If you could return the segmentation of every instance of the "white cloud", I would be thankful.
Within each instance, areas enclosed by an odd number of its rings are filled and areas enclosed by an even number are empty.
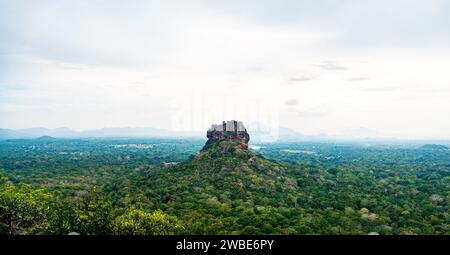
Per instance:
[[[115,1],[71,2],[29,2],[22,7],[13,3],[1,3],[0,31],[5,35],[0,45],[0,123],[1,127],[20,128],[34,126],[67,126],[79,129],[118,126],[153,126],[163,128],[171,128],[179,106],[174,100],[198,93],[204,100],[203,106],[192,108],[187,114],[203,116],[200,124],[192,128],[202,130],[205,125],[235,116],[253,122],[257,117],[235,111],[224,112],[209,108],[217,101],[248,108],[259,100],[279,111],[279,117],[274,121],[298,130],[313,133],[317,130],[332,132],[349,127],[366,127],[389,133],[395,132],[417,137],[430,135],[450,138],[450,119],[442,117],[450,115],[449,95],[450,79],[447,74],[450,63],[449,34],[436,25],[450,23],[441,9],[445,2],[437,1],[395,1],[383,1],[374,2],[321,1],[317,4],[286,0],[283,4],[274,1],[248,2],[235,5],[206,2],[168,4],[164,1],[139,1],[125,5]],[[297,101],[295,112],[279,106],[289,98]],[[7,14],[14,9],[16,16]],[[284,11],[278,14],[276,7]]]

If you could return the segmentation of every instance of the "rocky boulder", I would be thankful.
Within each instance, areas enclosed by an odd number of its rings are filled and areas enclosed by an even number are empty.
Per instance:
[[[231,144],[234,144],[236,150],[239,151],[248,149],[248,144],[250,137],[246,129],[241,121],[232,120],[227,122],[223,121],[222,124],[216,125],[212,125],[207,132],[207,136],[208,140],[202,150],[203,151],[208,149],[215,144],[218,144],[222,142],[231,142]]]

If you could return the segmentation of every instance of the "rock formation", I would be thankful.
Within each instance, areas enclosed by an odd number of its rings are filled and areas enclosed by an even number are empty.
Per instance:
[[[208,149],[212,144],[224,141],[230,141],[236,143],[236,147],[240,149],[247,150],[248,148],[248,144],[250,137],[246,129],[241,121],[232,120],[227,122],[223,121],[222,124],[216,125],[212,125],[207,132],[207,136],[208,140],[202,150]]]

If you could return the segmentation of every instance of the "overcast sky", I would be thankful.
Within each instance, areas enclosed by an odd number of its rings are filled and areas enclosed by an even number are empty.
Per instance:
[[[108,127],[155,127],[159,128],[205,130],[211,124],[226,119],[238,119],[248,123],[258,122],[289,127],[305,134],[325,133],[334,134],[361,127],[375,130],[381,134],[409,138],[450,138],[450,0],[394,0],[348,1],[343,0],[235,1],[25,1],[0,0],[0,128],[67,127],[79,130]]]

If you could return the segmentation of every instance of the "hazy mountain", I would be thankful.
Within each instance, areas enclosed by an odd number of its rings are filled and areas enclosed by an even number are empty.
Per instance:
[[[110,128],[96,129],[81,131],[77,131],[66,128],[61,128],[51,129],[36,127],[37,128],[21,129],[16,130],[8,129],[0,129],[0,139],[27,139],[49,136],[57,138],[95,138],[118,137],[175,137],[199,137],[204,134],[192,132],[179,132],[161,129],[149,128]]]
[[[335,135],[334,136],[335,139],[344,140],[365,139],[386,138],[386,136],[378,132],[378,131],[363,127],[358,127],[360,128],[349,128],[342,131]]]
[[[42,141],[53,141],[58,139],[50,136],[42,136],[38,138],[35,139]]]
[[[36,128],[20,129],[16,130],[10,129],[0,129],[0,139],[5,139],[36,138],[44,136],[49,136],[57,138],[85,138],[130,137],[140,138],[151,137],[182,138],[206,138],[205,132],[181,132],[147,127],[137,128],[106,128],[81,131],[76,131],[65,127],[53,129],[34,127]],[[388,139],[388,138],[373,130],[365,128],[349,129],[331,136],[326,134],[306,135],[289,128],[285,127],[272,128],[260,123],[251,123],[247,128],[250,135],[250,143],[271,142],[308,141],[345,140],[353,141],[354,140],[371,140]]]
[[[279,130],[279,141],[313,141],[328,140],[332,139],[326,134],[310,135],[305,135],[298,132],[289,128],[284,127],[280,127]]]
[[[158,129],[152,128],[102,128],[104,129],[87,130],[78,133],[84,137],[145,137],[154,136],[158,137],[163,136],[173,136],[174,132],[167,130]]]
[[[302,141],[328,141],[332,140],[345,141],[357,141],[361,140],[368,141],[386,141],[397,140],[394,138],[383,134],[371,129],[362,127],[358,128],[350,129],[346,129],[336,134],[331,135],[323,133],[311,135],[303,134],[294,130],[290,128],[280,126],[277,130],[271,129],[265,125],[257,123],[249,126],[249,131],[252,142],[268,142],[264,139],[269,140],[275,136],[277,142]]]
[[[294,130],[286,127],[281,126],[277,128],[269,127],[266,125],[259,123],[251,123],[247,128],[249,132],[250,136],[250,141],[254,143],[265,142],[274,142],[279,141],[277,142],[298,141],[311,141],[330,140],[329,136],[325,134],[313,135],[305,135]]]

